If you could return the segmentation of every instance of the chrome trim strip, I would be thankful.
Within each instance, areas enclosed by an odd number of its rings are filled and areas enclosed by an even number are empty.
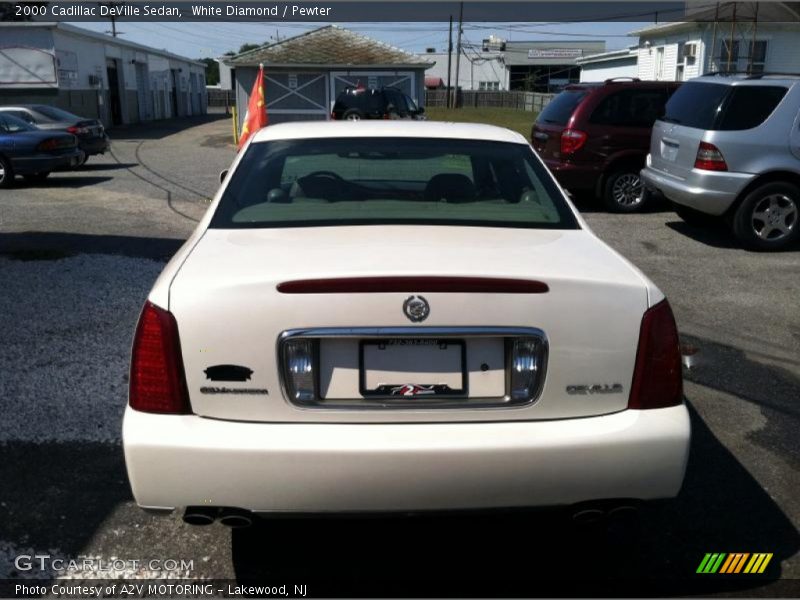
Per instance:
[[[298,336],[316,338],[336,337],[341,338],[411,337],[523,337],[538,337],[547,342],[546,334],[540,328],[526,327],[479,326],[445,327],[429,327],[423,326],[413,327],[403,326],[401,327],[364,327],[342,328],[338,327],[328,328],[291,329],[283,332],[280,336],[279,342],[285,339]]]

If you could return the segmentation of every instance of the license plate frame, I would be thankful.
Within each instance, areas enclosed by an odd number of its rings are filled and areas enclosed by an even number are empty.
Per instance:
[[[468,397],[468,376],[465,340],[456,338],[401,338],[369,339],[359,340],[359,391],[362,397],[369,399],[385,399],[422,401],[433,399],[464,399]],[[459,347],[460,388],[455,388],[451,386],[418,381],[399,381],[395,383],[387,383],[371,389],[367,387],[367,367],[365,357],[366,350],[370,346],[387,347],[393,346],[404,347],[414,346],[429,347],[442,345],[449,347]]]

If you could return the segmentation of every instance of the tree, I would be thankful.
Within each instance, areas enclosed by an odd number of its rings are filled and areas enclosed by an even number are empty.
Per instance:
[[[219,63],[212,58],[205,57],[198,59],[206,65],[205,72],[207,85],[216,85],[220,83]]]
[[[252,50],[254,50],[261,47],[261,45],[257,44],[246,43],[241,45],[238,51],[239,54]]]

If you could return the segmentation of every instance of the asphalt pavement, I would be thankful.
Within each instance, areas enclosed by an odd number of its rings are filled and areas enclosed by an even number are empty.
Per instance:
[[[642,269],[669,296],[685,346],[694,348],[694,366],[685,372],[685,390],[693,421],[692,453],[684,489],[677,501],[643,508],[637,522],[616,519],[605,528],[574,527],[562,512],[514,512],[361,519],[282,519],[247,530],[186,526],[176,517],[156,517],[141,512],[131,500],[119,438],[121,416],[126,401],[127,363],[133,326],[145,296],[166,261],[197,225],[218,185],[218,173],[234,159],[227,119],[212,117],[114,131],[112,154],[92,159],[81,171],[54,174],[44,183],[0,191],[0,553],[0,579],[109,576],[92,567],[64,572],[52,567],[24,569],[14,562],[19,555],[43,554],[63,558],[88,557],[128,561],[114,577],[194,577],[295,584],[336,581],[348,593],[473,594],[555,592],[543,582],[557,580],[565,593],[601,594],[624,582],[630,592],[797,596],[800,591],[800,500],[796,491],[800,488],[800,250],[765,255],[740,249],[724,229],[689,227],[664,205],[641,215],[610,215],[587,199],[577,203],[594,232]],[[706,552],[769,552],[775,555],[764,575],[724,577],[694,573]]]

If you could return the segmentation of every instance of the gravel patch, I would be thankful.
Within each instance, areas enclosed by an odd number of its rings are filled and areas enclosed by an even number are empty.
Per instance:
[[[107,255],[81,255],[57,260],[22,261],[0,258],[0,281],[4,282],[0,301],[0,415],[0,443],[15,441],[84,441],[119,442],[123,409],[126,402],[129,355],[132,336],[138,314],[150,288],[163,267],[163,263],[151,260]]]

